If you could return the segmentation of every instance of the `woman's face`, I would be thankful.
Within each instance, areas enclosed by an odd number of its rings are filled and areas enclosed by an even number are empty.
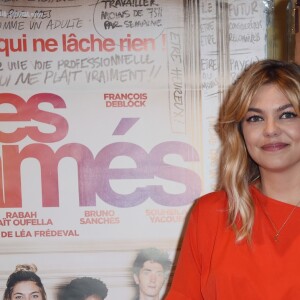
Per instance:
[[[11,300],[43,300],[42,294],[40,289],[36,284],[35,282],[31,281],[24,281],[17,283],[14,287],[12,291],[11,298]]]
[[[283,172],[289,170],[295,170],[300,175],[300,118],[291,104],[284,94],[274,85],[269,84],[260,87],[251,103],[247,113],[242,122],[242,130],[248,152],[254,161],[258,164],[261,173],[270,171],[273,172]]]

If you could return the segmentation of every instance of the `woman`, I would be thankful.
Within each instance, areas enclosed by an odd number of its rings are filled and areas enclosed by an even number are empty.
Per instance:
[[[40,278],[37,274],[36,276],[37,267],[34,265],[29,265],[23,264],[25,265],[17,265],[15,272],[10,275],[8,279],[6,284],[6,288],[4,293],[3,300],[46,300],[46,293]]]
[[[267,300],[300,299],[300,123],[300,65],[272,60],[264,60],[253,64],[240,76],[230,89],[222,105],[217,126],[222,146],[220,161],[218,191],[204,196],[192,208],[171,288],[165,300],[202,300],[220,299]]]

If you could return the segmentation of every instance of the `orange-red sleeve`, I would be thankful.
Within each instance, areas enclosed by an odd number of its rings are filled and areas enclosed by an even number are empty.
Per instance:
[[[201,292],[201,253],[199,249],[199,244],[198,240],[199,238],[197,206],[192,210],[190,218],[188,222],[187,227],[185,232],[181,249],[177,263],[172,283],[171,288],[165,300],[199,300],[203,299]]]

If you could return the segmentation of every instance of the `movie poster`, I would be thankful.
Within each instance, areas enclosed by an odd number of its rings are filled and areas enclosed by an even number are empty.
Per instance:
[[[273,5],[271,1],[230,0],[226,1],[154,0],[68,0],[0,0],[0,184],[0,228],[1,248],[0,293],[4,292],[7,279],[18,264],[35,264],[46,291],[48,300],[57,299],[62,287],[75,278],[89,277],[100,279],[108,289],[107,300],[124,299],[135,299],[139,292],[139,284],[133,273],[133,262],[142,249],[155,248],[167,253],[171,262],[174,258],[185,217],[195,199],[214,189],[218,157],[218,140],[214,128],[220,103],[228,85],[251,62],[267,57],[267,35]],[[161,298],[167,285],[168,271],[157,290]]]

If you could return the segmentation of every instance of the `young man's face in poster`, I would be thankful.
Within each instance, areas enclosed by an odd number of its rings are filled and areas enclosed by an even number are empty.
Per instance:
[[[140,271],[138,275],[134,275],[135,282],[139,285],[140,295],[144,295],[150,297],[154,297],[158,296],[161,289],[163,285],[165,277],[164,276],[164,270],[161,264],[151,261],[146,261]]]

